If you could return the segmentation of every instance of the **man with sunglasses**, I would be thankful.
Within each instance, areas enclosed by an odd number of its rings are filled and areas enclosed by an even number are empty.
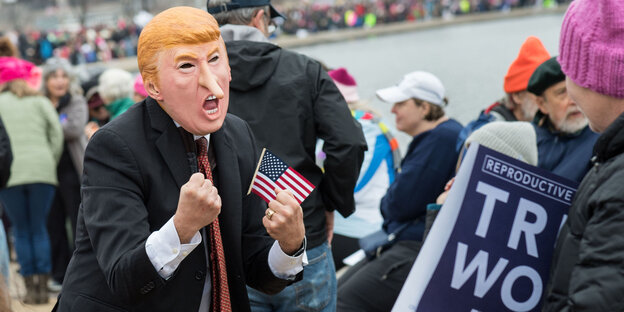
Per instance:
[[[252,311],[335,311],[336,299],[336,280],[330,245],[333,229],[334,209],[347,218],[355,209],[353,193],[358,177],[366,145],[361,128],[351,115],[346,103],[333,81],[317,61],[268,42],[272,18],[281,16],[271,5],[270,0],[212,0],[207,3],[208,10],[219,23],[222,36],[225,40],[232,74],[230,86],[230,103],[228,111],[248,122],[257,140],[258,147],[265,147],[280,157],[317,187],[302,204],[306,229],[308,265],[304,269],[303,280],[297,283],[296,287],[288,287],[277,295],[267,295],[248,288]],[[324,140],[324,151],[327,157],[324,163],[324,173],[315,163],[315,147],[318,137]]]

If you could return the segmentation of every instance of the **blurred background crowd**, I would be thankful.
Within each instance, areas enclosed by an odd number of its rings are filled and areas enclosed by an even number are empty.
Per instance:
[[[5,35],[17,46],[22,57],[38,65],[55,56],[69,60],[73,65],[97,62],[104,62],[114,59],[136,56],[137,41],[141,28],[152,18],[152,13],[174,4],[169,1],[162,3],[157,0],[145,0],[138,2],[102,0],[88,3],[84,0],[61,0],[51,1],[37,0],[25,1],[3,0],[0,4],[0,35]],[[475,14],[492,11],[507,11],[513,8],[526,7],[554,7],[570,0],[402,0],[398,1],[382,0],[327,0],[323,1],[276,1],[275,6],[287,19],[276,19],[277,27],[274,36],[290,36],[304,37],[311,33],[351,28],[370,28],[380,24],[403,22],[417,22],[440,18],[448,19],[461,14]],[[173,1],[178,5],[194,5],[196,1]]]

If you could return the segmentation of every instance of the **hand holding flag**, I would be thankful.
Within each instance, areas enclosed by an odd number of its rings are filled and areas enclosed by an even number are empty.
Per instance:
[[[263,219],[263,223],[269,235],[279,242],[280,247],[285,254],[292,255],[304,245],[305,229],[303,221],[303,213],[300,205],[315,188],[312,184],[297,172],[272,153],[263,149],[255,174],[249,189],[248,194],[252,191],[266,201],[269,206]]]

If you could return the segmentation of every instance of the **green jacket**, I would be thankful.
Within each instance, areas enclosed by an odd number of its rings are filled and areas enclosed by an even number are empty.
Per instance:
[[[130,107],[134,104],[134,101],[130,98],[122,98],[117,100],[106,106],[106,108],[109,112],[111,116],[111,120],[117,117],[121,114],[123,113]]]
[[[57,175],[56,168],[62,152],[63,145],[63,134],[58,115],[50,101],[42,96],[28,96],[19,98],[10,92],[2,92],[0,96],[0,113],[10,139],[13,156],[13,162],[11,166],[11,175],[8,182],[7,187],[36,183],[43,183],[57,185]]]

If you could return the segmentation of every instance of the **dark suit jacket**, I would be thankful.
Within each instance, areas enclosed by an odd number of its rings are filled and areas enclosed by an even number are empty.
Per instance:
[[[198,311],[204,282],[207,275],[204,243],[185,258],[171,278],[165,281],[157,273],[145,252],[145,242],[150,233],[159,229],[174,215],[178,203],[180,187],[187,182],[192,174],[180,133],[171,119],[152,98],[139,103],[98,131],[92,138],[86,150],[82,188],[82,204],[79,212],[75,251],[68,268],[58,306],[58,311]],[[259,157],[249,126],[237,117],[228,114],[221,129],[211,135],[211,145],[216,157],[217,186],[223,203],[219,218],[226,259],[230,293],[234,311],[249,311],[249,306],[245,284],[271,294],[278,292],[290,282],[274,277],[268,266],[268,253],[272,242],[261,222],[266,206],[257,196],[246,194]]]

